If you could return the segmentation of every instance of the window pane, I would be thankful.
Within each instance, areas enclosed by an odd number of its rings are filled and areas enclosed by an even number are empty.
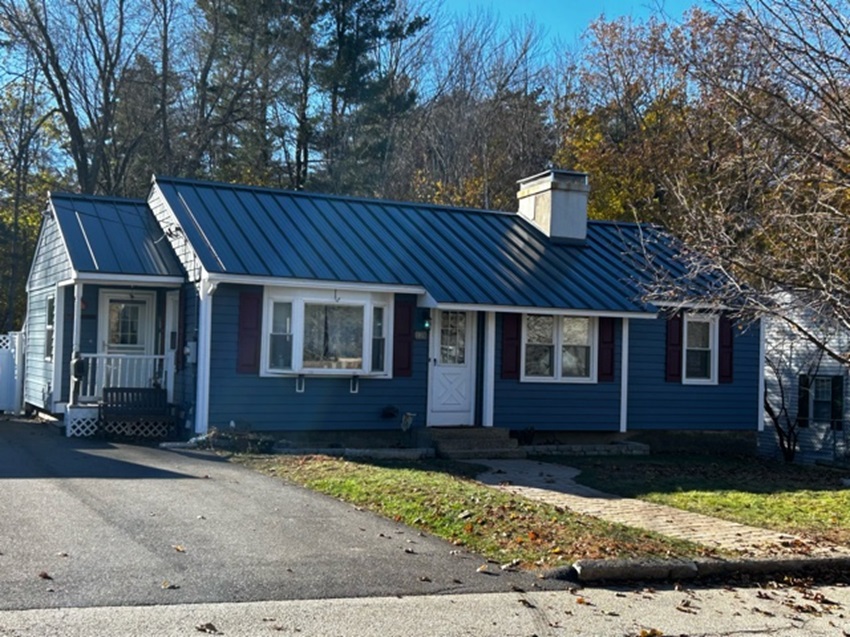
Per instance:
[[[109,306],[108,341],[109,345],[144,346],[143,336],[140,330],[143,302],[135,301],[110,301]]]
[[[466,312],[451,312],[445,311],[441,313],[440,346],[440,363],[446,365],[461,365],[465,363]]]
[[[363,346],[364,306],[348,306],[305,304],[305,317],[303,363],[305,368],[342,369],[363,369]]]
[[[704,350],[688,350],[686,356],[686,377],[690,379],[711,379],[711,352]]]
[[[829,377],[816,377],[814,380],[814,396],[815,400],[823,400],[830,401],[832,392],[832,379]]]
[[[375,307],[373,310],[372,335],[372,356],[371,371],[376,372],[381,372],[385,371],[385,343],[386,343],[384,327],[384,307]]]
[[[562,320],[563,345],[580,345],[585,346],[590,344],[590,323],[588,318],[582,318],[564,317]]]
[[[576,377],[585,378],[590,376],[590,368],[589,364],[590,356],[590,347],[586,346],[564,345],[562,355],[562,373],[564,377]]]
[[[544,377],[553,377],[553,360],[554,346],[550,345],[545,345],[527,344],[525,352],[525,372],[526,376]]]
[[[710,346],[710,323],[705,321],[688,321],[687,326],[687,348],[701,348],[708,349]]]
[[[554,343],[554,324],[555,318],[552,316],[528,315],[526,319],[526,342],[536,344],[550,344]]]
[[[270,338],[270,351],[269,366],[273,369],[281,369],[286,370],[292,368],[292,337],[288,334],[272,334]]]
[[[275,334],[291,334],[292,330],[291,326],[292,318],[292,304],[288,303],[274,302],[273,307],[272,327],[271,331]]]

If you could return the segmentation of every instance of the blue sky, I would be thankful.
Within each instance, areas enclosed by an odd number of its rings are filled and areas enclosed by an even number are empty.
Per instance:
[[[652,15],[659,4],[663,4],[664,13],[678,20],[686,10],[695,4],[702,4],[697,0],[523,0],[444,0],[444,6],[447,12],[465,13],[478,8],[492,11],[506,24],[515,19],[530,17],[543,25],[549,37],[559,40],[566,44],[573,43],[589,23],[604,13],[607,18],[626,15],[639,19]]]

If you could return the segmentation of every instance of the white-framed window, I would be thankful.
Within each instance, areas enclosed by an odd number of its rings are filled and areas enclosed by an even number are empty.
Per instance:
[[[45,339],[44,354],[45,360],[52,360],[54,351],[55,329],[55,296],[52,295],[47,297],[46,304],[45,329]]]
[[[597,320],[592,317],[526,314],[523,318],[522,381],[596,382],[597,376],[596,362],[597,338]]]
[[[685,314],[683,330],[683,383],[690,384],[717,384],[718,356],[718,317],[713,315]]]
[[[365,375],[390,377],[387,361],[391,360],[390,317],[391,296],[385,294],[323,290],[294,290],[269,286],[265,291],[264,302],[262,360],[261,372],[265,375],[295,374],[328,375]]]

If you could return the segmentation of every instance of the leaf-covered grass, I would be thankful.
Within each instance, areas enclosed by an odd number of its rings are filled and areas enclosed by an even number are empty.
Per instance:
[[[707,554],[704,548],[690,543],[666,538],[644,531],[602,521],[589,516],[578,515],[557,507],[532,501],[488,488],[474,481],[478,468],[468,464],[434,460],[417,462],[355,462],[321,456],[275,456],[239,455],[235,460],[262,472],[324,493],[443,538],[489,558],[507,563],[516,560],[524,566],[553,566],[583,558],[646,557],[681,557]]]
[[[841,481],[848,473],[825,468],[784,464],[750,457],[730,458],[715,458],[697,455],[652,455],[623,457],[583,457],[539,458],[546,461],[555,461],[582,469],[577,482],[608,492],[658,503],[751,525],[799,534],[812,539],[850,546],[850,490],[843,486]]]

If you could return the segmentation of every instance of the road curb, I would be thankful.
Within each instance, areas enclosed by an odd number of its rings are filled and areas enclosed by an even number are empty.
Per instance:
[[[850,556],[835,557],[783,557],[756,559],[625,559],[580,559],[570,566],[549,570],[542,573],[541,578],[575,581],[583,583],[629,581],[674,581],[700,579],[738,575],[815,575],[837,570],[850,571]]]

